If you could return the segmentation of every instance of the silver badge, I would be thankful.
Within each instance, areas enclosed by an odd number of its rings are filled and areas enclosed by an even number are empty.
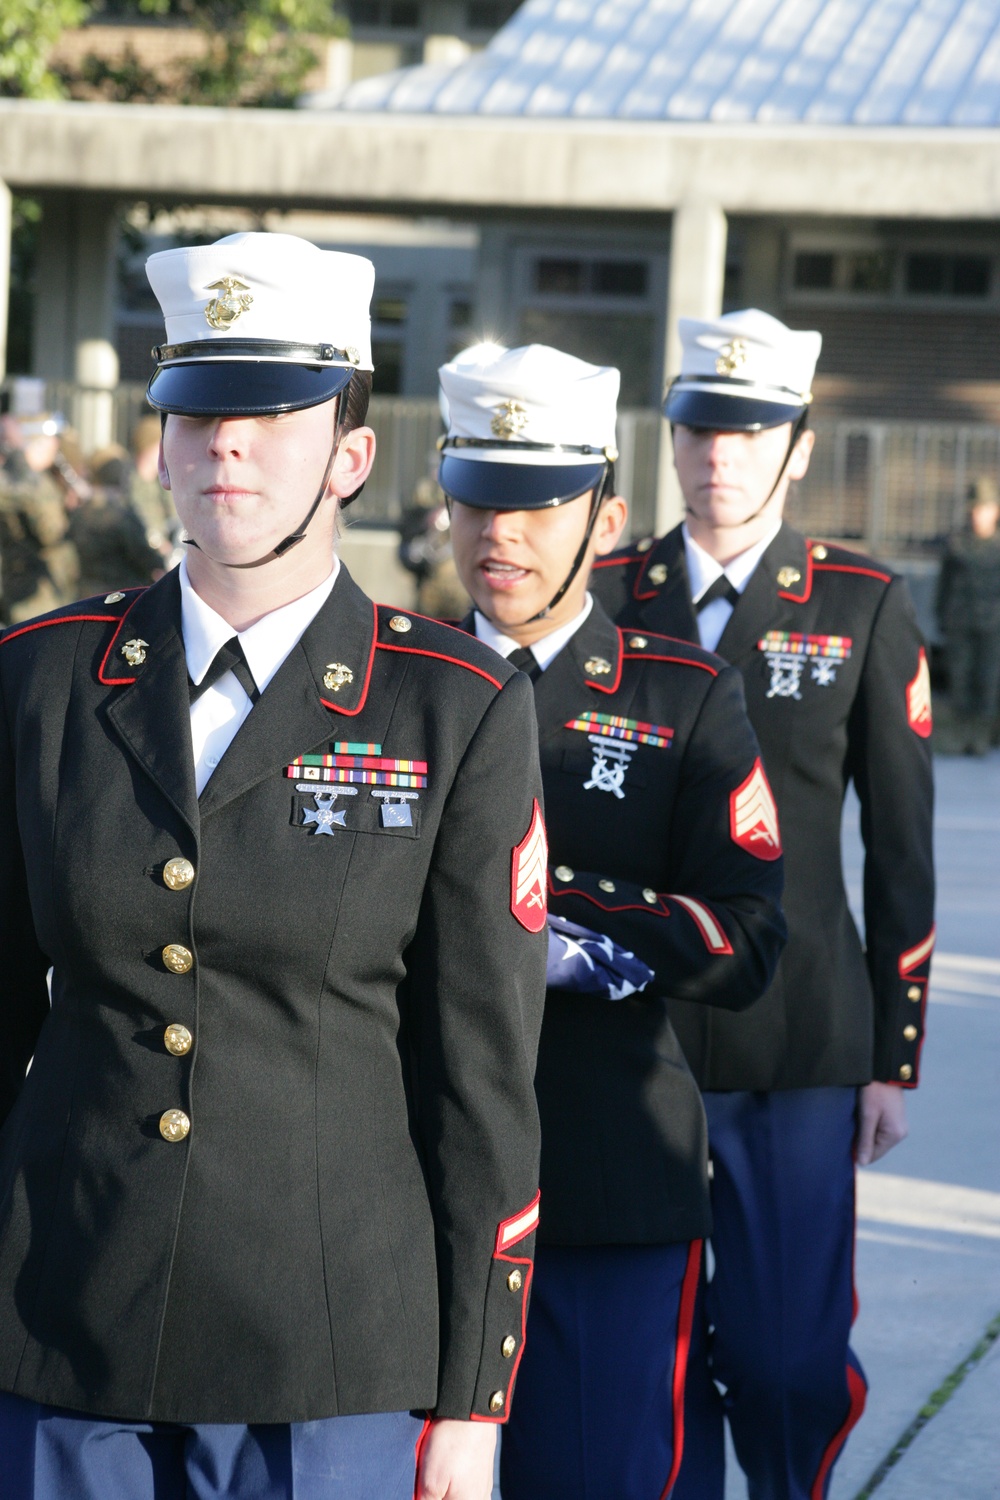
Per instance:
[[[333,835],[335,826],[345,828],[346,810],[334,810],[337,793],[324,793],[316,791],[314,795],[315,809],[307,808],[303,810],[303,826],[312,826],[314,835],[326,834]]]
[[[837,668],[840,664],[839,660],[821,657],[812,664],[811,675],[813,680],[821,687],[835,685]]]
[[[770,685],[766,698],[784,697],[801,700],[800,688],[802,673],[806,658],[798,655],[767,652],[766,657],[771,673]]]
[[[632,745],[599,735],[589,735],[588,738],[594,748],[590,780],[584,783],[584,789],[595,789],[610,792],[618,799],[623,799],[625,794],[622,788],[626,770],[630,764],[634,749]]]

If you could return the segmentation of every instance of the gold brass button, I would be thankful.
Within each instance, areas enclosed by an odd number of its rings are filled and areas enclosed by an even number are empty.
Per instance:
[[[509,1273],[507,1280],[507,1285],[509,1290],[516,1293],[521,1290],[523,1283],[523,1276],[520,1269],[516,1268]]]
[[[105,596],[104,601],[105,604],[113,604],[122,601],[125,597],[124,593],[116,591]]]
[[[190,971],[193,966],[193,955],[185,946],[178,944],[168,944],[162,950],[162,957],[165,967],[173,973],[178,974],[184,974]]]
[[[912,1076],[913,1068],[908,1064],[903,1064],[899,1070],[899,1075],[901,1079],[905,1081],[909,1080]]]
[[[666,581],[668,574],[668,570],[665,564],[659,563],[653,565],[648,572],[649,581],[656,586],[662,585]]]
[[[654,539],[650,536],[646,536],[636,543],[636,551],[640,553],[645,553],[649,551],[653,544]]]
[[[410,631],[412,627],[412,623],[407,617],[400,615],[394,615],[389,621],[389,628],[398,633],[406,633]]]
[[[515,1336],[509,1335],[504,1338],[501,1348],[501,1351],[504,1358],[511,1358],[515,1352],[517,1347]]]
[[[645,901],[649,904],[655,904],[658,898],[656,891],[651,888],[644,888],[642,894]]]
[[[190,861],[182,857],[176,857],[171,859],[165,864],[163,872],[163,882],[172,890],[178,891],[184,889],[193,882],[195,875],[195,868]]]
[[[905,1027],[903,1033],[904,1038],[908,1041],[916,1041],[918,1034],[917,1027],[911,1024]]]
[[[181,1141],[190,1133],[190,1121],[188,1117],[181,1109],[169,1109],[162,1114],[159,1123],[160,1135],[167,1141],[173,1143]]]
[[[825,560],[828,555],[828,550],[823,544],[817,544],[812,549],[812,556],[814,560],[819,561]]]
[[[910,1001],[915,1002],[920,1001],[922,997],[922,991],[920,986],[916,985],[911,985],[907,991],[907,997]]]
[[[607,893],[614,893],[616,889],[615,883],[613,881],[606,879],[601,879],[598,883],[600,890]]]
[[[497,1390],[492,1393],[489,1399],[489,1410],[493,1413],[498,1413],[503,1410],[505,1402],[505,1397],[503,1391]]]
[[[801,574],[799,570],[791,566],[787,566],[780,569],[777,575],[777,582],[781,588],[787,588],[801,580]]]
[[[191,1033],[184,1025],[177,1023],[172,1023],[166,1027],[164,1034],[164,1043],[167,1051],[176,1056],[182,1056],[189,1052],[193,1044],[193,1038]]]
[[[630,648],[640,650],[645,648],[648,644],[647,638],[640,636],[631,636],[628,642]]]
[[[565,865],[560,865],[555,868],[554,873],[555,877],[560,881],[564,883],[571,881],[574,877],[574,871],[569,867]]]

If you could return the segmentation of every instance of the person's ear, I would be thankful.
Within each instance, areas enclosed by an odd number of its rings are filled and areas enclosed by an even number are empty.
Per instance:
[[[157,465],[157,471],[159,483],[164,490],[171,491],[171,483],[165,460],[162,439],[158,447]]]
[[[594,526],[594,556],[604,556],[610,554],[618,545],[628,519],[628,503],[622,495],[614,495],[602,503]]]
[[[359,427],[353,429],[342,438],[331,470],[328,488],[331,493],[342,499],[352,496],[367,480],[374,462],[376,443],[375,432],[369,427]]]
[[[815,434],[812,430],[807,428],[800,435],[793,449],[787,468],[788,477],[792,480],[798,480],[804,477],[808,469],[815,442]]]

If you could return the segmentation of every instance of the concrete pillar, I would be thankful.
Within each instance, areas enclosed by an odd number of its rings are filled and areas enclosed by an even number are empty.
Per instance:
[[[43,210],[37,262],[32,372],[51,381],[71,381],[76,377],[77,347],[86,341],[101,340],[114,353],[115,319],[116,261],[119,203],[111,195],[68,191],[41,194]]]
[[[509,345],[517,344],[517,322],[518,312],[513,303],[510,235],[502,225],[482,224],[480,230],[480,241],[477,267],[476,302],[473,330],[477,337],[494,340]]]
[[[74,399],[73,424],[78,433],[83,451],[87,455],[113,442],[115,434],[114,394],[119,380],[119,362],[115,349],[104,339],[88,339],[80,342],[76,349],[75,378],[78,389]]]
[[[0,181],[0,380],[6,373],[6,351],[9,298],[12,199],[10,191],[6,184]]]
[[[674,211],[671,239],[664,369],[666,386],[679,371],[681,348],[677,323],[679,317],[716,317],[721,313],[725,270],[727,225],[725,213],[717,204],[693,201],[679,205]],[[677,524],[684,512],[674,467],[669,433],[665,428],[661,433],[658,466],[656,529],[659,534]]]

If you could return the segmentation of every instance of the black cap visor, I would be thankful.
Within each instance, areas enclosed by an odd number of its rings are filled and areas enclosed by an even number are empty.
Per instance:
[[[664,406],[664,415],[671,424],[678,424],[697,429],[716,431],[755,431],[795,422],[801,414],[804,406],[755,399],[751,397],[721,394],[717,392],[670,388],[667,393]]]
[[[446,452],[441,459],[438,481],[444,491],[451,499],[472,507],[496,510],[534,510],[565,503],[594,489],[601,481],[606,469],[605,461],[572,465],[544,465],[525,463],[478,461],[451,455]]]
[[[302,365],[289,362],[241,360],[195,362],[161,366],[154,372],[147,389],[147,400],[157,411],[190,416],[245,416],[266,415],[304,409],[330,400],[348,385],[354,368],[338,366]]]

